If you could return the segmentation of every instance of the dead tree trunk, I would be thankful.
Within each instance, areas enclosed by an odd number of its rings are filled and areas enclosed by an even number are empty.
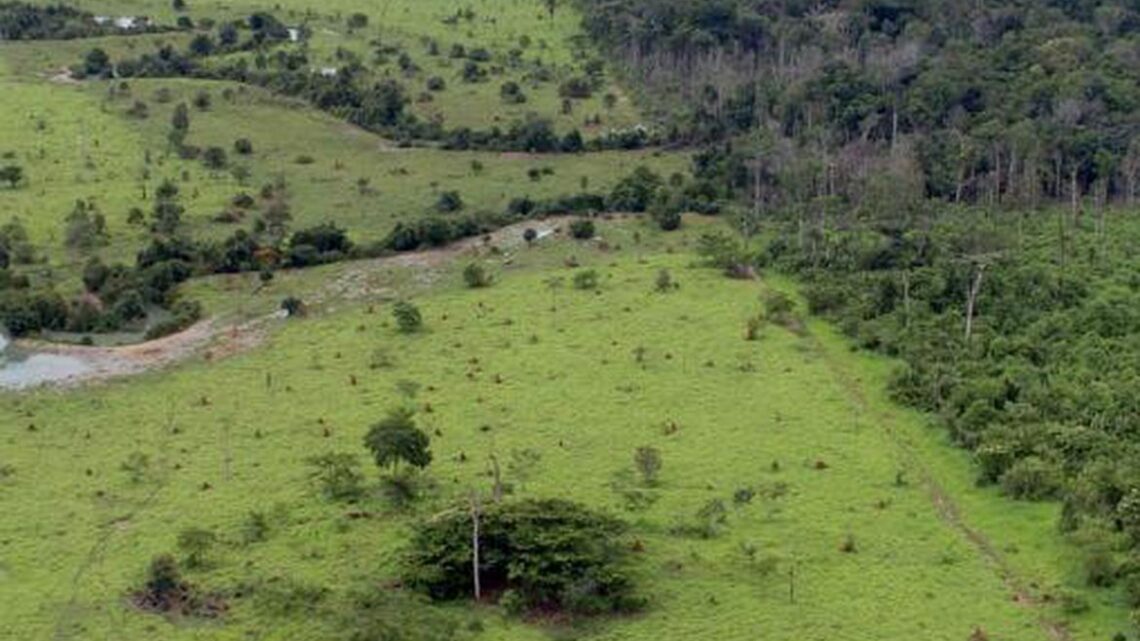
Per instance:
[[[977,298],[980,292],[983,280],[984,272],[986,265],[980,264],[975,267],[975,273],[973,281],[968,290],[967,295],[965,326],[965,339],[967,342],[971,339],[973,327],[973,319]]]

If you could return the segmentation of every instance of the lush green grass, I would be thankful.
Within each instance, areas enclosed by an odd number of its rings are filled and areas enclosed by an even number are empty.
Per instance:
[[[21,218],[35,245],[57,265],[73,268],[85,259],[63,251],[64,218],[78,198],[93,201],[107,217],[110,244],[102,253],[106,259],[129,260],[146,239],[146,230],[126,224],[129,210],[136,206],[149,213],[153,191],[162,180],[172,179],[180,185],[187,229],[194,237],[221,238],[232,233],[236,226],[211,222],[237,192],[256,193],[260,185],[284,177],[288,185],[294,229],[330,220],[348,229],[353,239],[364,242],[382,239],[398,220],[414,220],[429,213],[442,190],[459,190],[469,211],[502,211],[513,197],[528,196],[537,199],[578,192],[584,187],[603,193],[637,166],[645,163],[665,175],[686,169],[687,159],[683,154],[632,152],[541,156],[396,148],[372,135],[293,102],[228,83],[179,80],[138,80],[130,84],[130,93],[109,98],[109,81],[75,86],[0,78],[15,116],[0,123],[0,153],[9,152],[26,168],[27,182],[16,189],[0,188],[0,216]],[[209,171],[200,162],[181,160],[171,152],[165,138],[174,104],[189,100],[202,88],[210,92],[214,103],[208,112],[192,110],[189,143],[204,147],[219,146],[229,151],[231,164],[247,166],[251,174],[243,186],[228,171]],[[126,115],[134,100],[148,101],[150,117],[139,121]],[[235,138],[251,138],[256,152],[245,158],[232,152]],[[161,86],[171,90],[172,102],[158,103],[153,96]],[[549,167],[555,173],[534,182],[527,171]],[[226,87],[235,90],[232,102],[221,97]],[[370,189],[362,192],[357,183],[367,178]],[[303,155],[313,159],[309,165],[297,162]]]
[[[129,261],[147,238],[147,230],[126,224],[132,206],[149,213],[153,191],[162,180],[174,179],[181,187],[186,229],[193,237],[222,239],[237,226],[211,222],[237,192],[255,192],[261,185],[282,178],[287,181],[294,228],[330,221],[346,228],[359,243],[382,239],[397,221],[424,217],[444,190],[459,190],[469,211],[500,211],[515,197],[545,198],[584,190],[605,192],[617,179],[643,163],[666,175],[687,168],[685,155],[645,152],[555,156],[442,152],[429,149],[397,149],[385,141],[291,100],[235,84],[184,80],[133,80],[125,93],[118,82],[87,82],[76,85],[50,78],[98,45],[116,58],[136,56],[166,42],[182,48],[190,37],[186,32],[48,42],[0,43],[0,83],[8,116],[0,126],[0,152],[25,167],[27,182],[17,189],[0,188],[0,219],[21,218],[46,265],[73,284],[86,257],[63,249],[64,219],[77,199],[92,201],[107,218],[109,242],[99,253],[105,260]],[[308,23],[314,34],[309,47],[313,65],[332,64],[338,46],[371,60],[371,40],[398,43],[423,69],[413,78],[404,78],[411,90],[419,90],[429,75],[444,75],[449,86],[430,103],[413,103],[412,109],[424,117],[441,116],[448,126],[503,127],[532,111],[553,119],[560,131],[579,125],[586,116],[601,112],[604,127],[637,123],[635,107],[623,96],[611,113],[600,105],[605,91],[622,94],[614,85],[575,105],[574,114],[562,115],[558,81],[579,70],[583,62],[570,44],[579,20],[568,7],[557,10],[552,21],[539,3],[494,1],[469,3],[479,17],[454,27],[441,21],[456,10],[447,2],[387,3],[371,12],[369,27],[351,33],[344,24],[353,3],[326,5],[306,18],[307,3],[190,3],[193,18],[238,19],[260,9],[274,12],[291,24]],[[506,106],[498,95],[501,82],[521,78],[522,69],[510,69],[481,83],[464,84],[457,77],[461,62],[446,57],[451,43],[489,47],[499,64],[524,33],[532,40],[524,59],[528,65],[537,57],[554,66],[556,79],[536,88],[523,84],[530,101],[523,105]],[[171,112],[178,102],[189,102],[201,89],[212,93],[212,109],[192,112],[188,144],[226,148],[232,166],[242,165],[251,174],[243,185],[227,171],[209,171],[199,162],[177,159],[167,141]],[[176,18],[168,3],[81,2],[76,5],[100,15],[151,15],[166,25]],[[252,139],[256,153],[246,158],[233,153],[233,141],[240,136]],[[136,120],[126,113],[137,100],[147,103],[150,117]],[[443,54],[434,58],[425,54],[424,38],[436,38]],[[527,171],[548,168],[555,173],[533,181]],[[160,87],[170,89],[172,100],[164,103],[155,98]],[[394,60],[375,73],[396,73]],[[232,99],[222,99],[225,88],[234,91]]]
[[[440,119],[445,126],[484,129],[497,125],[503,128],[533,112],[552,119],[559,132],[578,127],[588,136],[608,129],[629,127],[641,122],[637,110],[611,78],[589,99],[574,101],[573,113],[562,113],[558,87],[567,78],[584,73],[585,61],[594,56],[571,43],[578,34],[578,16],[568,6],[558,9],[552,21],[539,2],[494,0],[457,5],[449,2],[388,3],[364,13],[370,17],[369,27],[350,31],[345,22],[357,2],[323,7],[321,11],[306,17],[307,3],[193,3],[187,14],[195,19],[243,19],[256,10],[270,11],[292,25],[307,24],[313,33],[306,47],[311,69],[334,68],[344,64],[336,55],[341,49],[358,55],[377,77],[393,77],[405,84],[412,100],[411,111],[424,119]],[[18,72],[26,74],[55,74],[62,68],[78,63],[93,46],[105,49],[114,60],[136,57],[166,43],[183,50],[192,35],[179,32],[65,41],[5,44]],[[153,15],[163,24],[173,24],[177,15],[166,6],[134,2],[75,3],[99,15]],[[457,44],[469,49],[486,48],[494,58],[482,67],[501,69],[481,82],[467,84],[460,79],[465,59],[451,59],[448,51]],[[419,69],[405,74],[396,64],[398,56],[390,55],[384,64],[374,65],[373,41],[401,48]],[[528,98],[525,104],[506,104],[500,96],[500,86],[509,81],[519,82]],[[432,93],[432,102],[416,101],[430,76],[441,76],[448,85],[444,91]],[[476,19],[448,26],[442,19],[466,7],[476,11]],[[540,65],[547,69],[552,79],[541,83],[527,80],[527,75]],[[507,56],[513,48],[521,51],[520,64],[512,67]],[[609,92],[619,99],[612,109],[605,108],[602,97]],[[428,55],[427,40],[435,40],[440,54]],[[596,115],[602,121],[600,126],[584,124]]]
[[[353,306],[307,320],[280,323],[261,350],[78,392],[43,391],[3,400],[4,462],[16,470],[0,487],[2,557],[0,599],[12,638],[168,638],[329,638],[337,635],[325,617],[277,617],[257,608],[258,597],[237,598],[224,624],[175,624],[125,608],[122,600],[152,555],[172,550],[179,530],[193,525],[215,529],[224,539],[209,570],[192,573],[193,580],[214,590],[276,577],[334,589],[390,577],[411,515],[392,512],[376,497],[354,508],[376,513],[372,519],[348,520],[345,507],[323,502],[306,479],[305,455],[326,451],[362,452],[360,440],[369,423],[402,400],[399,381],[419,382],[420,423],[437,435],[429,475],[439,487],[417,510],[428,515],[474,487],[488,490],[487,455],[530,448],[542,455],[534,474],[524,480],[507,473],[519,496],[565,496],[621,512],[621,502],[608,486],[615,473],[630,468],[636,446],[657,446],[665,458],[659,501],[648,511],[624,514],[645,546],[639,573],[652,604],[646,614],[590,627],[593,638],[790,638],[965,639],[976,624],[999,639],[1043,639],[1036,608],[1015,604],[997,572],[970,541],[939,517],[917,471],[926,466],[963,506],[966,520],[1001,545],[1017,545],[1014,566],[1044,586],[1064,576],[1051,565],[1062,548],[1045,522],[1046,508],[1021,508],[968,485],[969,469],[926,433],[922,417],[889,407],[877,392],[882,363],[851,353],[823,327],[804,338],[770,325],[754,343],[743,340],[744,319],[759,312],[762,284],[725,280],[713,271],[695,268],[680,235],[668,238],[681,251],[661,252],[652,239],[636,244],[630,227],[602,231],[624,250],[604,252],[564,242],[522,254],[490,290],[464,290],[454,268],[417,300],[426,314],[427,332],[409,337],[395,333],[384,306]],[[729,522],[720,536],[708,541],[670,535],[669,528],[715,497],[730,504]],[[548,287],[551,277],[569,280],[572,271],[555,264],[569,253],[604,274],[600,294]],[[486,638],[544,639],[543,629],[505,621],[493,610],[481,610]],[[245,547],[235,543],[242,520],[251,509],[272,514],[270,540]],[[1077,638],[1105,638],[1120,622],[1100,604],[1077,624]],[[154,480],[134,485],[119,465],[134,451],[150,455]],[[740,551],[745,542],[778,561],[777,571],[765,577]],[[656,273],[670,268],[681,288],[665,294],[652,291]],[[762,491],[749,506],[731,507],[733,490],[749,486]],[[370,355],[377,347],[391,351],[393,369],[370,370]],[[788,602],[788,570],[796,567],[796,603]],[[391,277],[392,286],[408,293],[417,281]],[[789,490],[782,499],[762,498],[780,482]],[[849,534],[857,544],[853,555],[838,549]],[[908,452],[888,431],[920,444]],[[908,484],[896,486],[898,471],[907,470]],[[643,366],[632,354],[645,347]]]

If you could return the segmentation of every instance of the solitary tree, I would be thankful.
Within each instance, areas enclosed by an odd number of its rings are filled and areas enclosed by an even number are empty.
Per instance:
[[[429,436],[415,425],[413,412],[405,408],[399,408],[393,410],[382,420],[371,427],[364,440],[365,445],[372,453],[377,465],[382,468],[390,468],[394,473],[401,461],[419,469],[427,467],[432,459]]]

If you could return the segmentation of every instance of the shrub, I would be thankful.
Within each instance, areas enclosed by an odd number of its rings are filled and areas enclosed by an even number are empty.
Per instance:
[[[680,228],[682,223],[682,214],[678,211],[666,209],[656,211],[652,214],[653,219],[658,225],[661,230],[666,231],[674,231]]]
[[[346,453],[330,453],[308,457],[305,462],[311,467],[309,476],[319,487],[322,494],[328,499],[340,501],[353,501],[362,495],[364,476],[358,471],[359,463],[358,458],[354,455]]]
[[[718,535],[727,520],[727,509],[723,501],[719,499],[710,499],[697,511],[691,520],[683,520],[671,528],[671,533],[680,536],[691,536],[704,539],[711,539]]]
[[[643,483],[647,485],[655,485],[658,475],[662,466],[662,458],[659,450],[655,448],[646,446],[637,448],[634,455],[634,460],[635,466],[642,479]]]
[[[1017,461],[1002,474],[1000,481],[1003,492],[1014,498],[1030,500],[1043,500],[1054,498],[1059,492],[1061,488],[1060,484],[1061,473],[1056,466],[1049,463],[1036,456],[1028,456]]]
[[[149,115],[149,109],[147,103],[142,101],[136,100],[128,110],[126,113],[131,117],[139,119],[146,119]]]
[[[449,190],[441,193],[438,198],[434,206],[435,210],[441,213],[451,213],[459,211],[464,208],[464,203],[459,192],[455,190]]]
[[[592,220],[585,218],[582,218],[572,221],[569,227],[572,238],[584,240],[593,238],[596,232],[595,225]]]
[[[241,155],[249,155],[253,153],[253,146],[251,141],[247,138],[239,138],[234,141],[234,151]]]
[[[446,82],[442,77],[436,76],[432,76],[426,82],[426,87],[429,91],[436,92],[442,91],[446,89]]]
[[[213,146],[206,149],[202,156],[203,163],[208,169],[217,170],[224,169],[227,164],[227,156],[225,150],[220,147]]]
[[[517,82],[509,81],[500,86],[500,96],[503,101],[509,104],[518,104],[525,103],[527,99]]]
[[[593,269],[588,269],[576,273],[573,278],[573,285],[575,289],[584,290],[594,290],[598,288],[599,282],[599,275],[597,271]]]
[[[204,90],[200,90],[194,95],[193,103],[196,108],[201,111],[206,111],[210,108],[212,101],[210,94]]]
[[[769,321],[782,326],[788,329],[798,331],[800,327],[800,322],[794,311],[794,302],[788,295],[783,292],[772,290],[765,292],[762,298],[765,316]]]
[[[857,552],[857,544],[854,535],[850,533],[847,533],[840,545],[840,551],[850,554]]]
[[[525,229],[523,234],[523,238],[528,244],[532,243],[536,240],[538,235],[536,230],[532,228]]]
[[[289,317],[297,317],[305,315],[306,309],[304,302],[300,299],[294,296],[289,296],[282,300],[280,307]]]
[[[180,550],[186,555],[185,562],[188,567],[200,567],[205,564],[207,555],[217,540],[216,534],[212,531],[196,527],[192,527],[183,530],[179,533],[177,543]]]
[[[745,335],[745,341],[754,341],[758,340],[763,324],[763,319],[759,316],[753,316],[746,320]]]
[[[665,293],[677,288],[677,284],[673,280],[670,272],[666,269],[662,269],[658,271],[655,281],[655,288],[657,292]]]
[[[564,98],[583,99],[589,99],[592,95],[592,87],[588,79],[580,76],[576,76],[568,79],[559,87],[559,95]]]
[[[653,200],[662,183],[661,177],[644,166],[640,166],[629,175],[621,179],[613,189],[607,200],[607,207],[612,211],[635,212],[645,212]]]
[[[471,263],[464,268],[463,273],[463,277],[464,281],[469,288],[481,288],[489,286],[492,282],[492,277],[486,269],[481,264],[475,263]]]
[[[399,301],[394,304],[392,314],[397,324],[399,331],[406,334],[414,333],[421,330],[423,324],[421,312],[414,304],[406,301]]]
[[[489,505],[479,517],[480,578],[484,585],[505,589],[499,603],[518,614],[533,610],[558,611],[584,615],[634,611],[644,606],[644,600],[636,596],[627,568],[631,557],[630,546],[623,541],[624,523],[571,501],[547,499]],[[404,583],[436,600],[452,600],[472,596],[472,514],[463,508],[423,521],[417,526],[405,560]]]
[[[162,555],[152,559],[144,586],[132,595],[132,602],[143,611],[190,616],[212,617],[221,614],[226,608],[225,603],[219,598],[211,596],[204,597],[189,583],[183,579],[177,563],[171,555]]]

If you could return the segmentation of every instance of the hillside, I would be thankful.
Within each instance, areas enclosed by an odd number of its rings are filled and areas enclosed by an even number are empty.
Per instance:
[[[0,3],[0,229],[0,639],[308,639],[356,641],[778,639],[1135,641],[1140,633],[1140,464],[1136,358],[1140,351],[1140,281],[1132,273],[1140,232],[1133,220],[1137,83],[1131,64],[1140,10],[1120,1],[1028,2],[556,0],[218,1],[80,0]]]

